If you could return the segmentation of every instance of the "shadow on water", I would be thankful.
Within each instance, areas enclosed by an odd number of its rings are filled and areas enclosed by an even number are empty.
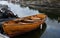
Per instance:
[[[27,33],[17,36],[13,37],[14,38],[40,38],[40,37],[44,32],[46,28],[46,23],[43,24],[43,29],[42,30],[39,28],[37,28],[37,29]]]
[[[41,13],[45,13],[50,19],[53,19],[58,20],[59,15],[54,14],[45,12],[41,12]],[[40,13],[40,10],[39,11]]]

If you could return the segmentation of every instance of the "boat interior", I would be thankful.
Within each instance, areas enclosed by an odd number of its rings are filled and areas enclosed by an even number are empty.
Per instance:
[[[30,16],[22,18],[18,18],[14,20],[6,21],[5,24],[10,24],[8,23],[13,24],[28,24],[37,22],[43,20],[36,15],[32,16]]]

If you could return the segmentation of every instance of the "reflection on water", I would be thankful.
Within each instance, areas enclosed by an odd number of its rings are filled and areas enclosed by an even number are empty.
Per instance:
[[[40,29],[38,29],[28,33],[20,36],[20,38],[60,38],[60,22],[58,22],[58,17],[60,17],[59,15],[54,14],[54,10],[53,13],[49,13],[48,12],[46,13],[46,11],[43,11],[47,15],[47,20],[46,21],[47,26],[45,32],[43,33],[44,30],[41,31]],[[34,14],[37,14],[41,12],[39,9],[37,10],[37,9],[34,9],[29,7],[24,7],[24,6],[22,7],[20,4],[16,4],[16,3],[13,4],[13,3],[9,3],[7,1],[0,1],[0,4],[7,4],[11,8],[12,11],[20,17],[29,16]],[[44,26],[43,29],[45,29]],[[15,37],[16,38],[17,36]],[[3,2],[3,3],[2,3]],[[45,26],[45,25],[44,25]],[[42,33],[43,33],[43,34]],[[42,34],[42,35],[41,35]],[[24,36],[24,37],[23,37]],[[41,36],[41,37],[40,37]]]
[[[32,10],[31,11],[28,7],[24,8],[20,7],[20,5],[16,4],[9,3],[6,1],[1,1],[0,4],[6,4],[11,8],[11,12],[12,11],[20,17],[28,16],[36,14],[38,14],[38,11]]]

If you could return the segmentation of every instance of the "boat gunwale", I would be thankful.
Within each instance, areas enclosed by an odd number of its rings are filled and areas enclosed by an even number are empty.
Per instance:
[[[34,24],[38,23],[38,20],[37,22],[29,23],[24,23],[26,24],[21,23],[15,24],[6,24],[6,23],[2,25],[25,25],[29,24],[27,25]],[[40,23],[44,21],[42,21],[40,22],[39,20]]]

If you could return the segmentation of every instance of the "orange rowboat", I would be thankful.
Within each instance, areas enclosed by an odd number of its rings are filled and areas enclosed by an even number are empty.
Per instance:
[[[16,19],[4,22],[2,28],[3,26],[3,29],[6,34],[11,37],[18,35],[23,34],[30,31],[37,29],[39,26],[40,28],[40,25],[44,23],[46,16],[45,14],[38,14],[34,15],[26,17],[20,18],[16,18]]]

